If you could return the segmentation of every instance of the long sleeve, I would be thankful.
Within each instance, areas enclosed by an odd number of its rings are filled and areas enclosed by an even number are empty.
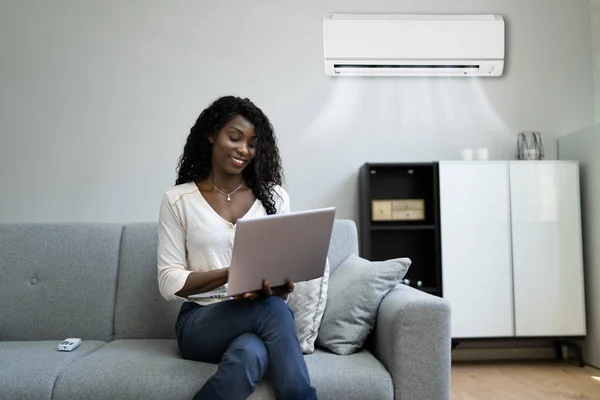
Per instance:
[[[175,295],[184,285],[191,271],[186,269],[187,262],[186,251],[186,238],[185,231],[180,220],[171,204],[167,195],[164,195],[160,208],[158,226],[157,272],[158,284],[161,295],[168,300],[180,299],[180,297]]]

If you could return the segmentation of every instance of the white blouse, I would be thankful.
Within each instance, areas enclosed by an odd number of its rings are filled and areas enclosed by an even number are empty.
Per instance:
[[[230,267],[236,225],[222,218],[209,204],[199,190],[194,182],[174,186],[166,191],[163,197],[159,213],[157,263],[159,291],[166,300],[181,299],[175,293],[182,289],[189,274],[194,271],[201,272]],[[277,213],[290,212],[289,196],[283,188],[277,185],[274,189],[274,197]],[[243,218],[267,215],[266,210],[260,200],[256,200]],[[201,305],[207,305],[227,299],[196,299],[195,302]],[[224,289],[225,285],[214,290]]]

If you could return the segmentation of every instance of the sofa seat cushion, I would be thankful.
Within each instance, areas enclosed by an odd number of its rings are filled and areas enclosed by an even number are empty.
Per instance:
[[[391,376],[382,364],[368,351],[363,349],[350,355],[337,355],[321,349],[317,347],[314,353],[305,357],[313,385],[317,388],[319,400],[337,400],[341,399],[348,400],[367,400],[394,399],[394,390]]]
[[[145,340],[118,340],[108,344],[93,354],[73,364],[58,377],[54,390],[53,399],[92,398],[96,400],[122,398],[141,398],[149,400],[191,399],[207,380],[217,369],[217,365],[185,360],[180,357],[175,340],[149,339]],[[305,356],[311,377],[321,399],[393,399],[393,390],[390,375],[380,363],[366,350],[347,356],[339,356],[316,349],[313,354]],[[255,400],[275,399],[271,386],[266,379],[259,384],[250,399]]]
[[[55,381],[60,372],[69,365],[103,346],[106,342],[98,341],[84,340],[78,348],[71,352],[62,352],[57,350],[60,340],[50,341],[6,341],[0,342],[0,399],[38,400],[51,399],[52,392]]]
[[[53,400],[82,399],[147,399],[191,399],[210,375],[216,371],[216,365],[195,362],[181,359],[176,341],[167,339],[124,339],[110,342],[102,350],[72,365],[59,376],[54,389]]]

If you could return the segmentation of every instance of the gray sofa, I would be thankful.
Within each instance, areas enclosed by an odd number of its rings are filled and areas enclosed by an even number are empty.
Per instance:
[[[174,337],[174,323],[181,303],[165,301],[158,292],[156,276],[156,260],[157,232],[155,223],[113,224],[0,224],[0,268],[2,300],[0,306],[0,399],[31,400],[54,399],[190,399],[216,369],[215,365],[184,360],[180,357]],[[347,356],[339,356],[320,349],[305,357],[313,381],[320,399],[365,399],[439,400],[450,399],[450,311],[447,301],[401,285],[389,293],[380,305],[375,330],[363,351]],[[349,253],[358,251],[356,226],[349,220],[336,220],[329,254],[332,271]],[[67,337],[81,337],[82,345],[71,353],[57,351],[58,342]],[[274,399],[270,384],[261,381],[251,399]]]

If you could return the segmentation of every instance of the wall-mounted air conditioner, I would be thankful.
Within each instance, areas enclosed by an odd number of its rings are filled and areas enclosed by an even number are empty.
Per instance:
[[[324,53],[326,74],[332,76],[501,76],[504,68],[505,40],[505,27],[503,17],[496,15],[427,15],[405,14],[343,14],[329,13],[324,16]]]

